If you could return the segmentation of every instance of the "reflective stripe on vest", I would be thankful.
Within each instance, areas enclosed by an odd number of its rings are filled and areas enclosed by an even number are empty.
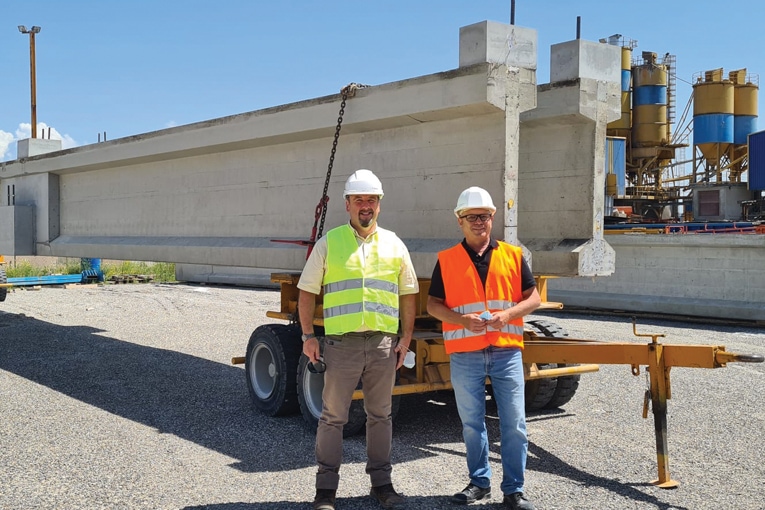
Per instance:
[[[439,253],[439,260],[446,293],[445,305],[459,314],[480,313],[486,310],[496,312],[510,308],[522,299],[521,282],[521,269],[522,251],[518,248],[499,241],[499,246],[492,254],[485,288],[469,255],[461,244]],[[489,328],[479,333],[474,333],[458,324],[442,323],[446,353],[480,350],[490,345],[523,348],[523,320],[517,318],[498,330]]]
[[[331,230],[327,233],[327,268],[323,281],[323,310],[325,333],[336,335],[359,330],[364,326],[372,330],[396,334],[398,330],[399,318],[398,280],[403,257],[400,251],[401,242],[388,236],[396,236],[385,229],[379,229],[374,233],[375,239],[371,242],[365,243],[364,248],[369,251],[363,261],[363,253],[351,226],[347,224]]]
[[[323,291],[325,295],[330,293],[344,290],[357,289],[364,287],[382,290],[398,295],[398,283],[372,279],[353,279],[327,284],[323,286]]]

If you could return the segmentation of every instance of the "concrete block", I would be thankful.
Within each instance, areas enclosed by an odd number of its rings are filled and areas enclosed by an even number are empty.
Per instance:
[[[479,63],[487,62],[505,65],[509,67],[518,67],[537,70],[537,32],[533,29],[504,24],[491,21],[483,21],[478,23],[460,28],[459,67],[464,67]]]
[[[758,236],[728,234],[724,235],[645,235],[639,236],[621,235],[607,236],[615,251],[615,270],[612,276],[594,279],[566,278],[551,280],[548,285],[548,299],[561,302],[568,306],[629,310],[654,313],[692,315],[749,320],[762,320],[765,300],[761,282],[765,281],[765,245]],[[732,268],[731,263],[737,260],[743,261]]]
[[[13,206],[0,206],[0,254],[7,256],[29,256],[36,255],[34,250],[35,232],[35,221],[34,206],[29,206],[15,205]]]
[[[17,141],[17,159],[21,159],[62,150],[62,140],[29,138]]]
[[[551,46],[550,67],[550,83],[587,78],[621,84],[621,47],[578,39]]]
[[[519,238],[532,253],[532,268],[535,273],[562,276],[601,276],[611,274],[614,269],[614,251],[603,238],[603,214],[605,202],[602,190],[605,185],[605,144],[607,123],[620,115],[619,88],[616,82],[600,81],[587,76],[538,86],[537,108],[520,114],[519,181]]]
[[[533,254],[533,270],[535,274],[567,277],[572,275],[593,277],[598,276],[607,276],[613,274],[615,263],[615,251],[610,245],[601,239],[530,239],[522,238],[523,243]]]

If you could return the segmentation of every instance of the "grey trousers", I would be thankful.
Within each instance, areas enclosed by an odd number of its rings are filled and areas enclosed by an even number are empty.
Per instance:
[[[337,489],[343,450],[343,427],[347,422],[352,395],[361,379],[364,395],[364,405],[367,417],[366,428],[367,455],[368,459],[366,470],[374,487],[391,483],[391,446],[392,440],[391,397],[395,379],[396,356],[394,350],[398,340],[396,335],[378,332],[364,332],[325,337],[324,356],[326,371],[324,375],[323,408],[317,430],[315,451],[318,468],[316,479],[316,489]]]

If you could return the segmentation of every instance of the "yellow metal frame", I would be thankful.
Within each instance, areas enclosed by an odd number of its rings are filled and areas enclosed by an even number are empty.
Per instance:
[[[13,284],[5,283],[0,283],[0,288],[9,288],[13,287]],[[4,258],[1,254],[0,256],[0,265],[2,265],[5,263]]]
[[[723,368],[730,362],[763,362],[762,356],[728,353],[723,346],[697,345],[665,345],[658,342],[659,334],[639,334],[633,319],[633,334],[638,337],[651,337],[648,344],[611,342],[569,338],[545,337],[530,331],[525,331],[523,356],[525,376],[527,380],[587,373],[599,370],[599,364],[622,364],[631,366],[632,375],[638,376],[643,365],[649,373],[649,386],[642,416],[646,419],[649,400],[654,418],[658,471],[658,479],[651,482],[661,488],[675,488],[679,483],[670,478],[667,430],[667,400],[671,398],[670,371],[672,367],[705,368]],[[414,338],[410,348],[416,355],[416,366],[410,369],[401,367],[400,380],[392,394],[399,395],[451,389],[449,357],[445,351],[440,322],[427,314],[427,301],[430,279],[419,279],[420,292],[416,307],[416,318]],[[293,273],[276,273],[271,276],[272,281],[281,285],[281,311],[267,311],[267,317],[294,322],[298,321],[297,307],[299,292],[297,285],[300,275]],[[547,302],[547,277],[537,277],[537,287],[543,302],[542,308],[562,309],[562,304]],[[322,309],[322,297],[318,296],[314,322],[315,326],[323,326]],[[550,369],[538,369],[539,365],[552,363],[572,366]],[[234,364],[245,364],[244,356],[231,359]],[[363,392],[359,389],[353,394],[353,399],[363,399]]]

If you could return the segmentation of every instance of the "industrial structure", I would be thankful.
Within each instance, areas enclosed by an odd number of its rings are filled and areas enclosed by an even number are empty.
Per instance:
[[[756,220],[765,219],[765,211],[761,208],[763,187],[758,184],[763,167],[749,167],[748,136],[756,132],[759,82],[757,75],[747,73],[746,69],[729,71],[726,77],[722,68],[697,73],[693,78],[693,93],[674,131],[676,116],[676,56],[668,53],[661,56],[645,50],[637,57],[633,54],[638,42],[616,34],[600,41],[621,47],[621,117],[608,124],[609,148],[606,191],[608,211],[619,219],[627,216],[634,222],[725,221]],[[684,160],[685,148],[691,146],[692,157]],[[747,172],[758,174],[747,180]],[[687,118],[692,103],[692,119]]]

